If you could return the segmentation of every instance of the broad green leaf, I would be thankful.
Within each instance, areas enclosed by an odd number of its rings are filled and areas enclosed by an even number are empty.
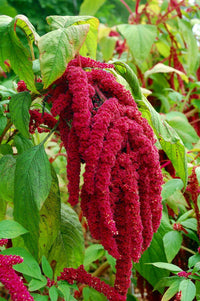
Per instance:
[[[10,89],[4,86],[0,85],[0,94],[2,98],[3,99],[7,99],[7,98],[12,96],[16,94],[17,92],[12,89]],[[2,100],[1,102],[0,104],[2,104]]]
[[[192,208],[191,210],[186,211],[185,213],[180,216],[177,220],[177,222],[182,223],[182,221],[184,221],[188,219],[188,217],[192,216],[194,212]]]
[[[190,218],[186,220],[181,222],[181,225],[187,228],[191,229],[195,231],[197,231],[197,219],[195,218]]]
[[[62,271],[64,267],[73,267],[75,268],[83,264],[84,252],[84,242],[83,238],[82,227],[79,221],[76,212],[68,206],[62,203],[61,218],[61,230],[56,239],[52,247],[51,252],[49,255],[48,260],[50,263],[53,259],[57,262],[54,273],[57,275]]]
[[[65,301],[70,301],[72,296],[71,297],[70,290],[73,289],[78,290],[78,288],[76,284],[72,284],[72,285],[65,281],[58,281],[57,284],[58,282],[58,287],[57,285],[58,290],[62,293],[63,296]],[[74,300],[76,300],[75,298]]]
[[[196,69],[198,65],[198,49],[197,40],[194,35],[191,24],[186,20],[178,18],[179,28],[179,30],[182,34],[184,39],[187,44],[187,62],[186,67],[188,71],[188,75],[191,75]]]
[[[7,144],[1,144],[0,147],[0,154],[5,155],[13,155],[13,151],[11,145]]]
[[[58,297],[58,292],[56,287],[55,286],[51,286],[53,287],[50,287],[49,292],[50,300],[53,301],[57,301]]]
[[[18,26],[17,22],[18,16],[13,19],[7,16],[0,16],[0,33],[1,37],[0,50],[0,65],[6,72],[6,69],[4,65],[4,61],[8,59],[9,60],[14,71],[19,77],[22,80],[24,80],[30,90],[37,93],[35,86],[34,79],[34,75],[32,69],[32,64],[30,54],[27,48],[23,46],[16,33],[16,26]],[[21,27],[22,21],[19,21]]]
[[[189,149],[192,149],[193,147],[192,143],[196,143],[199,141],[199,137],[196,132],[192,126],[188,121],[186,117],[183,113],[177,112],[171,112],[165,115],[167,121],[176,131],[186,147]]]
[[[79,16],[80,15],[95,15],[95,14],[98,10],[105,2],[105,0],[95,0],[97,1],[89,0],[84,0],[81,5],[80,8]]]
[[[150,246],[144,253],[141,257],[141,258],[139,262],[140,263],[134,264],[135,269],[154,287],[159,280],[164,277],[168,277],[169,273],[168,271],[163,269],[159,269],[155,267],[150,264],[146,264],[149,263],[154,262],[162,260],[163,262],[167,262],[163,244],[163,237],[171,228],[166,221],[162,218],[161,224],[157,232],[157,233],[154,234],[153,239]],[[162,293],[164,291],[161,289],[158,290]]]
[[[126,80],[129,85],[131,89],[131,93],[132,93],[135,100],[142,100],[142,96],[143,98],[141,91],[138,79],[136,75],[132,69],[126,64],[124,62],[118,61],[114,61],[115,70]]]
[[[98,19],[90,16],[50,16],[46,18],[49,25],[50,24],[51,28],[55,30],[56,29],[67,28],[72,25],[81,25],[88,24],[89,26],[89,30],[87,34],[86,38],[79,52],[81,55],[86,56],[91,56],[89,57],[96,59],[97,39],[99,21]]]
[[[38,145],[21,154],[17,158],[15,174],[14,195],[14,218],[27,229],[30,233],[24,235],[24,240],[26,245],[30,251],[34,256],[38,256],[38,248],[39,226],[39,211],[47,197],[49,193],[52,181],[50,164],[44,149],[43,145]]]
[[[46,276],[51,279],[53,278],[53,271],[48,261],[45,256],[42,256],[42,270],[45,275]]]
[[[4,116],[0,116],[0,136],[1,136],[7,124],[7,118]]]
[[[152,46],[155,40],[157,33],[156,26],[147,24],[132,25],[128,24],[122,24],[117,26],[117,28],[122,36],[125,38],[132,54],[135,59],[137,63],[142,64],[149,54]]]
[[[173,194],[178,190],[181,190],[183,188],[183,184],[182,180],[178,179],[174,179],[167,181],[163,186],[161,196],[162,194],[162,199],[164,200],[171,196]]]
[[[10,239],[15,238],[28,232],[25,228],[20,225],[20,224],[13,220],[4,220],[0,222],[0,237],[2,238],[6,238]]]
[[[22,257],[23,258],[23,262],[14,266],[14,269],[19,272],[21,273],[37,279],[42,279],[42,276],[40,268],[38,263],[37,262],[29,252],[23,248],[16,247],[14,248],[9,248],[5,250],[2,251],[1,254],[8,255],[18,255]]]
[[[116,259],[112,256],[106,251],[105,254],[105,256],[107,260],[110,265],[113,272],[116,273],[116,267],[115,269],[116,263]]]
[[[40,215],[39,231],[40,233],[38,245],[39,245],[39,257],[40,259],[43,254],[47,258],[54,242],[59,233],[60,229],[61,221],[61,204],[60,197],[58,180],[55,172],[53,168],[51,169],[52,175],[52,181],[51,185],[50,192],[41,209],[39,213]]]
[[[168,270],[172,272],[179,272],[183,270],[177,266],[176,265],[164,262],[155,262],[150,264],[152,264],[152,265],[162,269],[164,269]]]
[[[46,286],[47,282],[47,280],[42,274],[41,279],[32,279],[29,284],[28,288],[30,292],[33,291],[39,290],[40,289]]]
[[[48,296],[46,296],[38,294],[32,293],[31,295],[33,296],[34,300],[35,301],[48,301],[48,299],[49,301]]]
[[[90,246],[86,249],[85,254],[84,263],[83,263],[85,267],[87,267],[93,262],[97,260],[103,256],[104,256],[105,252],[105,251],[102,245],[98,244],[95,244]]]
[[[32,43],[35,41],[37,43],[39,36],[36,31],[34,27],[31,23],[26,16],[22,15],[17,15],[14,19],[14,27],[19,27],[25,34],[29,42],[30,41]]]
[[[166,233],[163,238],[163,242],[166,256],[168,262],[171,262],[177,254],[179,252],[182,242],[183,239],[181,233],[177,231],[171,231],[167,233]]]
[[[0,173],[1,177],[0,186],[0,198],[6,201],[8,201],[13,202],[14,196],[14,179],[15,175],[16,159],[11,155],[4,155],[0,160]]]
[[[99,42],[99,44],[103,57],[104,60],[107,61],[111,59],[112,58],[116,43],[116,39],[115,37],[111,37],[107,36],[108,37],[103,37]]]
[[[196,296],[197,300],[200,300],[200,282],[198,279],[196,282],[195,280],[196,292]]]
[[[31,140],[27,138],[20,134],[18,134],[14,136],[14,143],[17,149],[18,153],[19,154],[20,154],[29,149],[34,146],[33,145],[33,144]]]
[[[195,171],[199,185],[200,185],[200,167],[196,167]]]
[[[180,284],[179,289],[180,292],[181,290],[181,301],[192,301],[194,298],[196,294],[196,289],[195,285],[192,281],[188,279],[184,279]]]
[[[22,92],[12,96],[12,97],[9,104],[9,110],[11,115],[11,119],[14,124],[16,127],[24,137],[29,138],[29,123],[30,117],[29,110],[31,103],[31,96],[29,92],[23,91],[25,92]]]
[[[99,301],[105,301],[108,299],[102,294],[101,294],[92,288],[88,287],[84,287],[83,289],[83,293],[84,301],[94,301],[92,300]]]
[[[161,278],[158,283],[154,286],[154,290],[158,290],[158,288],[165,287],[170,287],[172,283],[178,280],[182,281],[179,276],[168,276],[170,277]]]
[[[171,299],[179,290],[180,280],[178,280],[178,279],[174,281],[167,290],[164,294],[161,300],[162,301],[167,301]]]
[[[152,68],[144,73],[145,78],[149,77],[151,74],[158,73],[169,73],[174,72],[178,74],[184,81],[188,83],[189,80],[188,79],[187,75],[179,70],[176,69],[172,67],[165,65],[161,63],[156,64],[153,68]]]
[[[12,17],[16,16],[17,12],[15,8],[11,6],[10,6],[6,0],[1,0],[0,3],[1,15],[6,15]],[[6,299],[1,299],[4,300]]]
[[[200,254],[198,253],[196,253],[196,254],[190,257],[188,261],[188,267],[190,268],[194,266],[196,266],[194,265],[198,262],[200,262]]]
[[[41,71],[43,79],[44,84],[44,88],[46,88],[51,84],[63,74],[66,68],[67,64],[75,55],[80,49],[86,38],[87,34],[89,30],[89,25],[87,24],[76,26],[71,26],[67,28],[59,28],[42,36],[39,40],[38,45],[39,50],[40,54],[40,59]]]
[[[5,219],[6,212],[7,208],[7,204],[5,200],[3,200],[0,196],[0,221]]]
[[[187,161],[185,148],[180,138],[174,129],[167,123],[161,119],[161,117],[155,110],[145,97],[143,97],[143,100],[138,100],[139,109],[142,113],[143,117],[147,119],[149,123],[152,127],[159,141],[162,148],[165,152],[172,163],[178,175],[182,180],[185,187],[187,184],[187,176],[188,178],[187,169]]]

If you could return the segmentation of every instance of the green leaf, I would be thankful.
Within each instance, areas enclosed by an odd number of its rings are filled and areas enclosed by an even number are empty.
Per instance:
[[[116,259],[112,256],[106,251],[105,254],[105,256],[107,260],[110,265],[113,272],[116,273],[116,268],[115,267],[116,263]]]
[[[20,28],[25,34],[29,42],[30,41],[31,43],[35,42],[37,43],[39,36],[36,31],[34,27],[31,23],[26,16],[22,15],[17,15],[14,19],[15,25],[13,26],[16,26]]]
[[[166,256],[168,262],[171,262],[177,254],[179,252],[182,242],[183,239],[181,233],[177,231],[170,231],[164,235],[163,240]]]
[[[4,220],[0,222],[0,237],[2,238],[6,238],[10,239],[15,238],[28,232],[27,230],[18,223],[16,221],[10,220]]]
[[[39,223],[39,211],[47,197],[49,193],[52,181],[50,164],[44,149],[43,145],[40,144],[26,151],[17,157],[16,168],[15,172],[14,205],[14,218],[28,230],[29,230],[29,233],[24,235],[24,240],[26,245],[30,251],[37,257],[38,251]]]
[[[46,286],[47,282],[47,280],[42,274],[41,279],[32,279],[30,282],[28,287],[30,292],[33,291],[39,290],[40,289]]]
[[[61,205],[59,187],[57,176],[53,168],[51,168],[52,176],[52,181],[51,185],[50,192],[41,209],[39,213],[40,214],[40,218],[39,229],[40,234],[38,243],[39,247],[39,257],[40,259],[43,254],[47,258],[54,242],[60,231],[61,221]]]
[[[23,92],[13,95],[10,101],[9,106],[9,110],[11,115],[11,119],[14,124],[16,127],[24,137],[29,138],[29,123],[30,117],[29,110],[31,103],[31,97],[29,92],[23,91],[25,92]]]
[[[195,171],[199,185],[200,185],[200,167],[196,167]]]
[[[111,37],[107,36],[108,37],[103,37],[99,42],[99,44],[103,57],[104,60],[107,61],[111,59],[112,58],[116,43],[116,39],[115,37]]]
[[[84,0],[81,5],[80,8],[79,16],[80,15],[95,15],[95,14],[99,9],[105,2],[105,0],[95,0],[97,1],[89,0]]]
[[[196,218],[190,218],[186,220],[182,222],[181,221],[181,225],[187,228],[191,229],[195,231],[197,231],[197,222]]]
[[[15,175],[16,159],[11,155],[4,155],[0,160],[0,173],[1,177],[0,186],[0,198],[6,201],[8,201],[13,202],[14,196],[14,179]]]
[[[55,286],[51,286],[53,287],[50,287],[49,292],[50,300],[53,301],[57,301],[58,297],[58,292],[56,287]]]
[[[167,181],[163,186],[161,196],[162,194],[162,199],[164,200],[171,196],[172,195],[178,190],[181,190],[183,188],[183,184],[182,180],[178,179],[174,179]]]
[[[155,40],[157,33],[157,31],[156,26],[147,24],[132,25],[128,24],[122,24],[117,26],[117,28],[122,36],[123,36],[126,40],[131,52],[137,63],[142,64],[149,54],[152,46]]]
[[[49,263],[54,259],[57,263],[55,269],[54,274],[57,275],[62,271],[64,267],[73,267],[75,268],[83,264],[84,252],[84,242],[83,238],[82,227],[78,219],[77,215],[72,208],[62,203],[61,218],[61,230],[56,239],[51,249],[51,252],[48,258]]]
[[[155,262],[160,260],[164,262],[166,262],[166,257],[163,244],[163,236],[171,229],[170,225],[166,222],[165,217],[163,216],[160,227],[159,226],[158,232],[154,234],[153,239],[150,246],[144,253],[141,257],[139,263],[133,265],[139,273],[154,287],[159,280],[164,277],[168,277],[169,273],[168,271],[163,269],[159,269],[147,263]],[[164,291],[162,290],[158,290],[162,293]]]
[[[16,27],[19,23],[22,27],[22,21],[18,20],[18,15],[13,19],[7,16],[0,16],[0,33],[1,37],[0,52],[0,66],[6,71],[4,64],[5,59],[6,61],[8,58],[14,71],[19,77],[22,80],[24,80],[30,90],[37,93],[37,91],[35,87],[33,70],[32,69],[32,64],[30,55],[29,50],[25,47],[23,45],[19,39],[16,33]],[[27,18],[24,15],[23,18]]]
[[[163,296],[161,300],[162,301],[167,301],[171,299],[179,290],[180,280],[177,280],[173,282],[167,290]]]
[[[26,151],[32,147],[33,147],[33,144],[31,140],[29,139],[28,139],[22,135],[20,134],[18,134],[14,136],[14,143],[17,149],[18,153],[19,154],[24,153],[22,152]]]
[[[198,48],[197,41],[192,30],[192,27],[190,23],[186,20],[178,18],[179,30],[182,34],[187,45],[187,62],[185,66],[186,66],[188,75],[191,75],[196,69],[198,65]]]
[[[71,285],[65,281],[58,281],[58,287],[57,285],[58,290],[62,293],[63,296],[65,301],[67,301],[71,300],[70,289],[73,289],[78,290],[78,288],[76,284]]]
[[[42,279],[42,276],[40,268],[38,263],[37,262],[29,252],[23,248],[16,247],[14,248],[9,248],[5,250],[2,251],[1,254],[8,255],[18,255],[22,257],[23,258],[23,262],[14,266],[14,269],[19,272],[21,273],[37,279]]]
[[[161,117],[143,95],[143,100],[138,100],[138,105],[143,117],[147,119],[149,123],[152,127],[160,143],[162,148],[165,152],[172,163],[177,173],[183,182],[186,188],[188,175],[187,172],[187,161],[185,148],[180,138],[174,129],[167,123],[161,119]]]
[[[196,282],[195,280],[196,292],[196,296],[197,300],[200,300],[200,282],[198,279]]]
[[[196,289],[195,285],[192,281],[188,279],[184,279],[180,284],[179,289],[180,292],[181,290],[181,301],[192,301],[194,298],[196,294]]]
[[[115,70],[126,80],[129,85],[131,89],[131,93],[132,93],[135,100],[142,100],[143,98],[140,87],[138,79],[136,75],[132,69],[126,64],[124,62],[118,61],[114,61]]]
[[[5,219],[6,212],[7,208],[7,202],[6,204],[5,200],[3,200],[0,196],[0,221]]]
[[[177,221],[177,222],[181,223],[179,222],[183,223],[181,222],[187,220],[189,216],[193,215],[194,212],[192,208],[191,210],[189,210],[187,211],[178,218]]]
[[[84,287],[83,289],[83,293],[84,301],[94,301],[92,300],[99,301],[105,301],[108,299],[102,294],[101,294],[92,288],[88,287]]]
[[[48,299],[49,301],[48,296],[46,296],[38,294],[32,293],[31,295],[33,296],[34,300],[35,301],[48,301]]]
[[[153,265],[159,268],[168,270],[172,272],[179,272],[183,270],[177,266],[176,265],[164,262],[153,262],[155,263],[150,263]]]
[[[51,279],[53,279],[53,271],[48,261],[45,256],[42,256],[42,270],[45,275],[46,276]]]
[[[38,45],[39,50],[40,54],[40,59],[41,71],[43,79],[44,84],[44,88],[46,88],[51,84],[57,79],[62,76],[66,68],[67,64],[75,55],[80,49],[82,45],[86,38],[87,34],[89,30],[89,25],[87,24],[76,26],[71,26],[67,28],[59,28],[42,36],[39,40]]]
[[[11,145],[7,144],[1,144],[0,147],[0,153],[4,155],[10,155],[8,154],[12,155],[13,153],[13,151]]]
[[[169,73],[174,72],[178,74],[182,79],[188,83],[188,78],[185,73],[181,72],[181,71],[169,66],[165,65],[161,63],[156,64],[153,68],[152,68],[144,73],[145,78],[149,77],[151,74],[158,73]]]
[[[0,116],[0,136],[1,136],[7,124],[7,118],[4,116]]]
[[[196,263],[200,262],[200,254],[198,253],[196,253],[196,254],[190,257],[188,261],[188,267],[190,268],[194,266],[195,266]]]
[[[192,126],[188,121],[186,117],[183,113],[179,112],[171,112],[167,114],[166,115],[166,119],[167,121],[176,131],[186,147],[189,149],[192,149],[193,147],[192,143],[197,143],[199,140],[199,138],[196,132]]]
[[[97,39],[98,32],[99,20],[98,19],[90,16],[50,16],[46,18],[49,25],[50,24],[53,29],[61,29],[66,28],[72,25],[81,25],[88,24],[89,26],[89,30],[87,34],[86,38],[79,52],[81,55],[86,56],[91,56],[89,57],[96,59]]]
[[[103,256],[105,255],[105,251],[102,245],[98,244],[95,244],[90,246],[86,249],[85,254],[84,263],[83,263],[86,268],[93,262],[97,260]]]

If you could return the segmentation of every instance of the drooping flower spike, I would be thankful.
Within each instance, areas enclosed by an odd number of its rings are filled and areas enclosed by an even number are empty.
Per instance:
[[[51,111],[54,117],[58,115],[60,120],[59,127],[60,135],[67,152],[68,158],[67,173],[68,177],[69,201],[73,206],[77,204],[80,198],[82,211],[87,220],[92,236],[100,241],[106,250],[117,259],[116,268],[116,277],[114,291],[120,295],[121,300],[125,300],[130,281],[132,261],[138,262],[141,255],[149,246],[154,232],[159,228],[162,208],[161,203],[161,190],[162,178],[158,154],[155,144],[154,134],[146,119],[144,119],[139,111],[131,93],[122,86],[111,72],[114,66],[110,64],[100,63],[88,58],[79,56],[70,62],[64,74],[48,90],[48,102],[53,104]],[[83,162],[85,164],[84,183],[79,192],[80,166]],[[70,270],[65,270],[68,279],[74,272]],[[74,280],[85,283],[81,277],[76,276]],[[77,270],[77,276],[81,270]]]

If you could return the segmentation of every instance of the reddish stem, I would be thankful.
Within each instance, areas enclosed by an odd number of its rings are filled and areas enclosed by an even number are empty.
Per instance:
[[[120,0],[121,3],[126,7],[130,14],[132,14],[132,10],[131,9],[128,5],[124,0]]]

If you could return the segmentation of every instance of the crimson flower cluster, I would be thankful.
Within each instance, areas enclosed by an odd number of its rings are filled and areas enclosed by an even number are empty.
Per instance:
[[[23,260],[20,256],[14,255],[6,255],[0,254],[0,281],[5,287],[8,290],[12,300],[15,301],[34,301],[33,297],[31,296],[23,282],[20,276],[18,275],[17,274],[13,268],[13,265],[18,264],[23,262]],[[2,246],[6,244],[8,240],[4,239],[0,239],[0,246]]]
[[[69,197],[69,202],[72,206],[76,205],[81,197],[81,207],[84,215],[87,219],[92,236],[100,241],[106,250],[117,259],[116,268],[116,277],[114,289],[124,301],[130,282],[132,260],[137,263],[141,255],[150,245],[153,234],[159,227],[162,209],[161,202],[161,190],[162,178],[157,149],[154,145],[155,141],[153,131],[139,111],[131,93],[124,88],[116,79],[112,73],[114,66],[110,64],[100,63],[88,58],[79,56],[70,62],[63,76],[53,83],[47,94],[48,102],[52,104],[51,112],[54,117],[59,116],[59,129],[61,138],[66,149],[68,158],[67,169]],[[85,163],[84,183],[80,191],[79,184],[81,163]]]

